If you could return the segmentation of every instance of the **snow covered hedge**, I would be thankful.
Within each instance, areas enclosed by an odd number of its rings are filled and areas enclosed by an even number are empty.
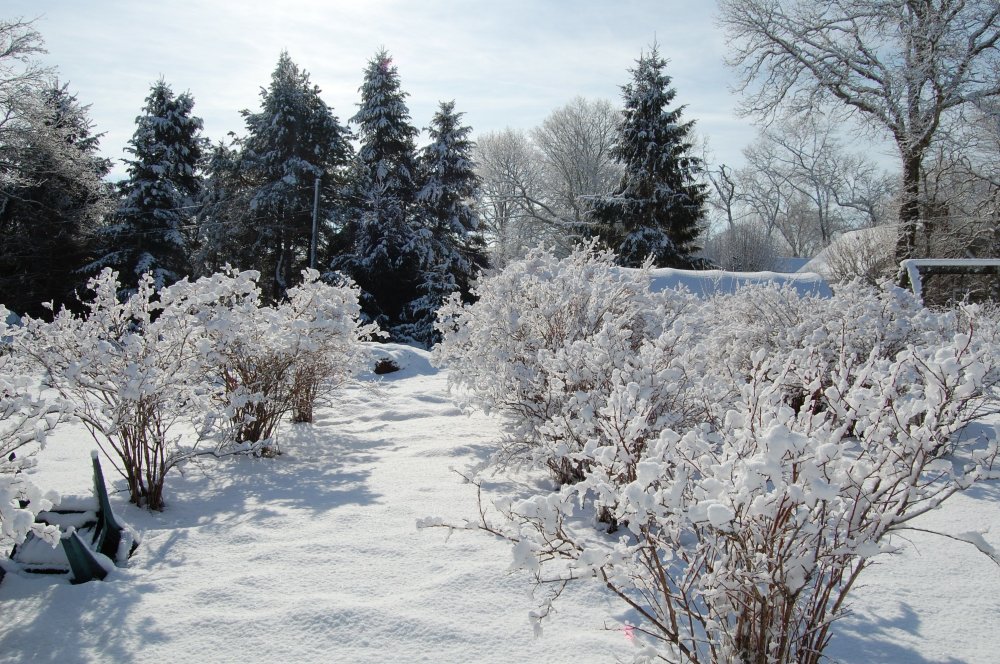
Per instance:
[[[644,619],[635,629],[649,637],[637,658],[692,662],[819,662],[854,582],[875,556],[894,549],[890,534],[907,528],[910,521],[971,484],[996,475],[997,440],[963,440],[963,427],[973,419],[997,410],[1000,352],[996,320],[971,307],[944,312],[925,311],[905,290],[847,285],[830,298],[802,297],[789,288],[753,287],[700,303],[681,291],[649,292],[643,272],[628,277],[613,267],[609,256],[584,249],[563,260],[538,252],[479,283],[476,305],[449,304],[440,312],[444,341],[434,353],[472,404],[503,415],[507,435],[497,459],[548,468],[561,487],[556,491],[502,499],[474,525],[512,541],[516,565],[532,571],[549,588],[583,577],[600,580]],[[612,525],[595,532],[595,518]]]
[[[30,532],[54,544],[59,540],[58,528],[33,522],[37,513],[51,507],[59,499],[55,493],[46,493],[25,478],[22,472],[33,464],[35,454],[44,443],[48,432],[66,416],[67,406],[52,395],[43,394],[37,385],[4,341],[0,341],[0,541],[18,543]],[[0,321],[8,320],[8,310],[0,304]],[[7,335],[0,334],[0,340]]]
[[[10,340],[10,351],[23,368],[40,370],[74,416],[81,420],[127,481],[132,502],[154,509],[163,508],[163,482],[168,471],[192,456],[242,450],[257,452],[271,445],[278,418],[294,410],[310,415],[313,402],[361,366],[362,340],[376,330],[359,322],[358,291],[350,286],[331,286],[320,282],[315,272],[308,272],[302,285],[290,292],[288,301],[273,307],[261,306],[257,272],[228,272],[156,290],[149,274],[142,278],[134,294],[120,300],[117,274],[107,269],[88,284],[94,295],[83,303],[87,312],[82,316],[65,309],[55,313],[51,322],[25,317],[19,326],[7,326],[2,333]]]
[[[433,350],[437,363],[450,365],[450,381],[467,389],[471,402],[488,412],[498,412],[505,420],[507,434],[501,456],[504,461],[547,466],[560,483],[580,480],[587,464],[573,456],[589,442],[594,414],[605,405],[600,396],[608,394],[644,343],[659,336],[682,311],[695,303],[694,297],[665,298],[649,291],[649,268],[623,271],[615,266],[611,254],[587,249],[562,260],[540,249],[482,282],[475,293],[479,301],[473,306],[463,304],[456,294],[438,311],[438,328],[445,340]]]
[[[322,282],[315,270],[304,270],[302,283],[288,290],[286,300],[275,306],[262,306],[257,272],[219,273],[190,284],[184,282],[165,291],[166,309],[184,312],[193,321],[183,324],[202,333],[198,341],[200,360],[213,385],[223,387],[213,393],[209,410],[215,414],[214,424],[224,430],[224,440],[242,445],[254,453],[273,453],[275,429],[282,418],[291,412],[295,422],[311,422],[313,406],[359,370],[366,361],[367,352],[360,341],[379,334],[377,326],[360,324],[359,290],[350,283],[335,286]]]

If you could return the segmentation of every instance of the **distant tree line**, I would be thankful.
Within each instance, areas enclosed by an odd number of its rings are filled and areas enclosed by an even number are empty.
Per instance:
[[[396,65],[383,48],[366,65],[356,114],[342,124],[305,72],[283,51],[256,110],[243,110],[244,132],[226,142],[209,143],[190,93],[177,93],[162,79],[152,85],[127,146],[127,177],[113,185],[105,181],[112,165],[98,154],[99,140],[85,106],[34,59],[43,42],[29,21],[0,22],[0,104],[5,115],[0,130],[0,298],[12,311],[44,316],[49,304],[74,306],[90,278],[106,267],[118,271],[122,297],[130,296],[147,273],[157,288],[230,268],[259,270],[262,296],[276,303],[300,280],[303,268],[314,267],[331,283],[347,279],[359,285],[364,315],[401,341],[433,344],[435,312],[453,291],[469,299],[476,275],[491,263],[504,264],[514,225],[530,210],[537,230],[517,241],[529,248],[552,239],[567,245],[590,239],[616,250],[624,265],[638,265],[651,256],[656,265],[693,267],[706,196],[698,159],[690,154],[691,122],[683,123],[657,46],[642,54],[623,93],[624,111],[578,99],[534,134],[546,151],[545,192],[517,181],[516,167],[500,181],[496,145],[504,136],[487,135],[478,149],[454,102],[442,102],[426,130],[429,141],[418,149],[419,129],[412,123]]]
[[[745,166],[734,168],[696,156],[694,122],[685,119],[656,44],[641,53],[622,91],[622,105],[576,98],[530,131],[507,129],[473,138],[454,102],[440,103],[420,147],[396,66],[383,49],[366,64],[356,113],[342,123],[305,72],[283,51],[256,110],[243,110],[244,131],[221,143],[208,142],[189,93],[176,94],[163,79],[153,84],[126,150],[127,178],[113,185],[106,181],[112,164],[98,153],[100,136],[77,97],[35,58],[44,48],[31,21],[0,21],[0,300],[15,312],[44,315],[46,303],[74,306],[88,279],[107,266],[119,271],[124,297],[147,272],[158,287],[230,267],[260,271],[263,296],[278,302],[312,265],[331,283],[347,278],[360,286],[365,318],[379,323],[397,340],[434,344],[434,312],[452,291],[471,299],[476,275],[488,265],[500,267],[542,244],[566,256],[579,242],[592,241],[615,252],[621,265],[652,264],[680,268],[774,269],[777,256],[814,256],[850,230],[892,226],[891,242],[862,259],[869,279],[886,274],[903,257],[997,256],[1000,251],[1000,179],[997,175],[1000,15],[994,3],[945,1],[835,4],[823,14],[790,3],[728,0],[720,6],[732,47],[730,63],[742,73],[744,112],[762,121],[759,139],[744,150]],[[849,152],[842,137],[854,120],[892,139],[900,154],[900,171],[884,170],[868,155]]]
[[[193,115],[193,102],[188,94],[175,95],[163,80],[154,85],[130,143],[129,175],[120,185],[121,200],[110,222],[99,230],[97,258],[88,268],[113,267],[129,282],[151,271],[158,287],[184,277],[214,273],[225,266],[260,270],[263,295],[270,301],[280,301],[308,266],[325,272],[331,281],[347,276],[361,287],[365,315],[402,340],[428,344],[433,341],[433,310],[426,301],[456,291],[468,294],[473,273],[487,263],[474,206],[477,183],[470,155],[472,145],[453,102],[442,103],[429,128],[431,143],[418,151],[415,142],[418,130],[412,125],[397,71],[387,53],[381,50],[366,68],[359,109],[347,127],[339,121],[304,71],[283,51],[256,111],[244,110],[245,135],[211,147],[200,134],[201,121]]]
[[[105,267],[118,271],[122,298],[131,294],[147,273],[157,288],[216,272],[226,266],[260,271],[264,298],[280,302],[308,266],[321,271],[329,281],[351,280],[361,287],[364,313],[398,339],[426,344],[433,342],[433,315],[443,298],[457,290],[468,296],[474,274],[488,264],[476,206],[479,182],[471,156],[473,144],[454,102],[441,103],[428,128],[430,142],[419,150],[396,68],[385,51],[378,52],[365,70],[359,110],[346,127],[334,114],[306,73],[283,51],[256,111],[244,110],[245,133],[227,143],[209,144],[189,93],[176,94],[164,79],[153,84],[128,144],[127,177],[113,186],[105,181],[111,163],[97,155],[99,140],[85,107],[32,58],[41,51],[41,38],[28,22],[0,23],[0,96],[6,118],[0,126],[0,299],[18,314],[45,315],[48,304],[73,306],[88,280]]]

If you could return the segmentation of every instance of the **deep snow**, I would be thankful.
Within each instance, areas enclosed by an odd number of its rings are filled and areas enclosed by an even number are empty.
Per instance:
[[[447,393],[447,375],[430,366],[427,353],[400,346],[384,346],[404,370],[346,388],[330,406],[319,409],[315,425],[286,425],[281,432],[283,454],[275,459],[232,458],[193,463],[167,478],[167,509],[154,515],[127,504],[121,491],[111,498],[118,514],[140,532],[143,541],[127,568],[116,570],[107,581],[73,586],[60,579],[8,575],[0,587],[0,662],[338,662],[611,662],[628,659],[631,644],[621,626],[629,614],[597,584],[581,583],[563,595],[541,638],[534,638],[527,616],[534,607],[528,576],[511,571],[508,546],[486,535],[416,528],[416,520],[433,515],[457,522],[476,515],[475,491],[454,472],[485,460],[498,433],[497,422],[480,414],[462,414]],[[840,624],[829,654],[846,663],[996,663],[1000,645],[1000,568],[969,545],[916,532],[906,552],[884,560],[862,578],[851,617]],[[35,482],[69,494],[89,491],[89,455],[93,444],[82,429],[62,429],[41,454]],[[955,499],[920,524],[954,534],[992,526],[988,541],[1000,546],[1000,487],[987,485]],[[109,483],[123,485],[105,462]]]

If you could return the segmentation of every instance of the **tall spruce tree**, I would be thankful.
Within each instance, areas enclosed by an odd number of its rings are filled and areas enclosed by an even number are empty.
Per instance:
[[[203,161],[204,177],[192,248],[192,261],[193,275],[198,277],[210,275],[217,272],[227,265],[238,265],[241,257],[252,255],[252,251],[243,243],[249,234],[243,230],[243,220],[249,207],[250,189],[240,178],[239,165],[239,152],[234,146],[220,141],[209,149]]]
[[[266,278],[262,280],[262,292],[272,299],[280,299],[299,278],[302,269],[309,266],[312,242],[314,196],[316,181],[320,182],[320,207],[317,218],[322,221],[317,231],[317,246],[328,242],[329,229],[342,215],[346,169],[351,159],[350,134],[319,95],[321,90],[310,82],[309,74],[294,63],[286,52],[282,51],[268,88],[261,91],[261,110],[256,113],[243,110],[248,136],[241,141],[237,179],[241,187],[248,188],[245,207],[237,220],[233,262],[241,266],[258,268]],[[319,246],[315,250],[321,254],[326,250]]]
[[[387,52],[382,48],[368,64],[364,76],[358,113],[350,121],[356,125],[360,146],[355,165],[355,218],[345,227],[340,240],[341,254],[333,259],[330,267],[347,273],[363,290],[362,306],[365,314],[397,338],[396,329],[405,319],[409,303],[418,297],[422,281],[421,268],[427,261],[426,236],[420,232],[415,202],[418,191],[415,139],[419,132],[412,124],[397,70]]]
[[[456,291],[468,298],[475,273],[487,265],[484,240],[478,231],[479,219],[475,203],[478,197],[479,181],[472,156],[475,145],[469,138],[472,128],[461,124],[463,114],[454,112],[454,101],[441,103],[427,131],[432,142],[421,150],[418,167],[421,186],[416,198],[419,209],[420,224],[428,240],[428,249],[422,269],[419,297],[409,304],[409,337],[428,346],[438,341],[434,329],[435,313],[447,296]]]
[[[110,168],[110,162],[98,155],[100,134],[94,134],[87,107],[80,104],[64,85],[55,84],[26,94],[20,101],[24,113],[19,117],[25,124],[16,142],[7,142],[8,155],[13,156],[19,177],[0,181],[0,301],[18,313],[42,316],[48,312],[43,303],[52,302],[56,309],[75,302],[75,290],[86,282],[79,270],[88,262],[89,241],[108,210],[110,191],[102,180]]]
[[[670,108],[676,93],[670,86],[671,78],[664,73],[666,64],[654,43],[649,53],[641,54],[636,67],[630,70],[634,79],[623,87],[624,110],[612,156],[625,168],[618,188],[609,196],[598,198],[593,204],[593,232],[602,242],[616,252],[622,265],[638,266],[650,255],[656,266],[683,268],[702,267],[706,263],[693,255],[699,248],[696,242],[700,231],[699,222],[704,218],[707,189],[694,178],[701,168],[701,161],[691,154],[692,146],[688,139],[694,122],[681,122],[682,106]]]
[[[421,186],[416,198],[421,207],[422,224],[429,230],[435,254],[446,262],[460,284],[467,286],[473,272],[484,264],[482,237],[478,234],[479,218],[475,204],[478,197],[480,180],[475,171],[475,165],[472,155],[475,145],[469,137],[473,128],[461,124],[463,113],[455,113],[453,101],[441,103],[427,131],[432,142],[421,150],[419,165],[419,179]]]
[[[134,289],[142,273],[151,273],[158,289],[190,274],[189,255],[189,234],[197,211],[201,180],[198,169],[205,142],[201,135],[202,120],[192,114],[195,101],[189,93],[175,94],[164,80],[160,79],[151,89],[142,114],[136,120],[137,128],[126,150],[134,156],[128,161],[128,177],[121,185],[123,198],[112,224],[102,231],[101,254],[91,267],[111,266],[119,271],[123,291]]]

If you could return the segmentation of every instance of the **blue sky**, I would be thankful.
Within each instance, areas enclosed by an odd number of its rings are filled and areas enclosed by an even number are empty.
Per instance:
[[[257,110],[260,88],[266,86],[282,48],[308,73],[342,122],[354,114],[365,64],[383,45],[395,59],[416,127],[427,126],[439,101],[453,99],[476,134],[511,127],[528,129],[537,125],[552,111],[578,96],[620,102],[620,89],[640,52],[656,39],[677,92],[676,102],[688,106],[684,117],[695,120],[699,134],[708,137],[717,162],[739,163],[741,148],[754,138],[753,126],[733,113],[739,98],[730,91],[735,75],[724,66],[725,37],[714,22],[716,3],[681,0],[478,1],[442,0],[229,1],[127,2],[123,0],[5,0],[0,16],[34,18],[49,52],[42,61],[58,68],[60,77],[91,109],[106,156],[120,160],[151,84],[162,76],[176,92],[190,91],[196,100],[195,113],[204,119],[206,136],[215,141],[244,130],[240,109]]]

